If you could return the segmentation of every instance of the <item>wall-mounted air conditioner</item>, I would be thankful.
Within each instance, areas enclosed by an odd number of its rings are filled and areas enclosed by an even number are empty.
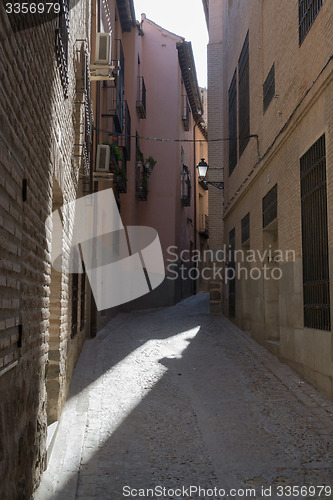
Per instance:
[[[96,172],[100,172],[109,173],[110,171],[109,167],[110,159],[110,147],[107,145],[98,145],[97,147],[96,168]]]
[[[96,44],[95,61],[95,65],[105,64],[106,65],[111,65],[111,34],[107,33],[96,33]]]

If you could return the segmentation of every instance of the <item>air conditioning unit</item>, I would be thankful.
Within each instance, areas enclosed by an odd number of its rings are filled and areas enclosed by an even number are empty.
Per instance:
[[[95,65],[111,65],[111,34],[107,33],[96,33],[96,46],[95,61]]]
[[[109,173],[110,171],[109,167],[110,159],[110,147],[107,145],[98,145],[97,148],[96,168],[96,172],[100,172]]]

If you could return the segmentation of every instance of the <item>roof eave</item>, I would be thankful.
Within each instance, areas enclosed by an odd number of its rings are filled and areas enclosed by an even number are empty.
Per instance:
[[[203,120],[203,107],[198,84],[195,63],[191,42],[182,41],[184,42],[177,43],[177,47],[180,66],[185,87],[190,104],[193,116],[196,123],[201,123]]]

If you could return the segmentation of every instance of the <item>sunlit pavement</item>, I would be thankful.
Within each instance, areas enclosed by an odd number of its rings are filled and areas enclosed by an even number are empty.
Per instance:
[[[55,445],[47,471],[35,496],[36,500],[62,499],[67,500],[84,499],[163,498],[221,498],[209,496],[210,491],[187,495],[189,490],[178,496],[171,491],[194,486],[209,489],[239,490],[238,498],[250,497],[250,488],[255,488],[257,498],[298,498],[278,495],[277,486],[333,485],[333,404],[323,398],[297,375],[225,318],[209,315],[208,295],[200,294],[171,308],[117,315],[94,339],[86,342],[72,381],[69,398],[63,412]],[[166,496],[159,496],[160,489],[144,497],[140,489],[165,487]],[[318,492],[305,498],[332,498]],[[260,489],[271,487],[272,495],[263,496]]]

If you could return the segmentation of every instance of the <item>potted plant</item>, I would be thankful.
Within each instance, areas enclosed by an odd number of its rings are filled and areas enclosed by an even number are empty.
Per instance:
[[[152,173],[153,169],[157,162],[152,156],[149,156],[149,157],[145,159],[144,165],[145,169],[149,176]]]

